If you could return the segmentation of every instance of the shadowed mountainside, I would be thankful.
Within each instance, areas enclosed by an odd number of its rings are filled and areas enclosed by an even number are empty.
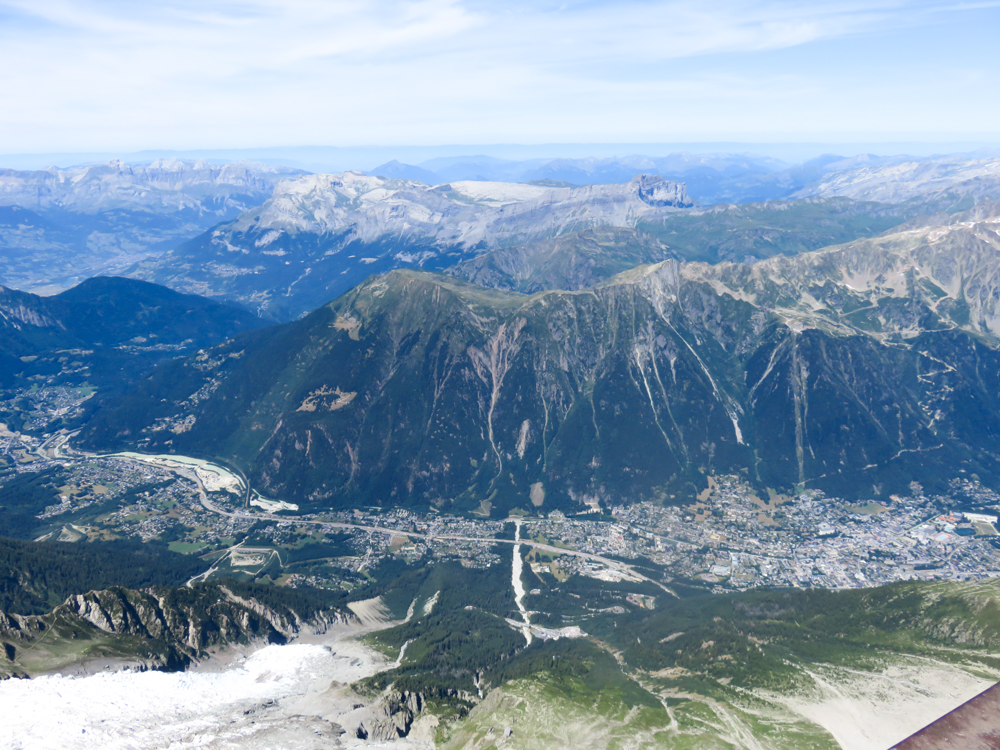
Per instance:
[[[262,326],[261,322],[249,312],[192,295],[180,294],[164,287],[136,280],[112,277],[95,277],[55,296],[45,297],[0,287],[0,359],[7,379],[58,372],[60,368],[50,360],[69,355],[80,360],[76,375],[100,379],[100,370],[120,368],[124,359],[160,360],[215,344],[239,332]],[[115,360],[110,363],[101,363],[102,359]]]

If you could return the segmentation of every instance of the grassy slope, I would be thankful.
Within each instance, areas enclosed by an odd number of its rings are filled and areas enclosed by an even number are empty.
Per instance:
[[[515,644],[515,654],[502,634],[499,610],[477,606],[477,586],[463,585],[449,594],[446,588],[429,617],[419,613],[405,625],[378,634],[374,639],[389,654],[408,642],[402,666],[368,682],[366,688],[418,691],[433,684],[428,708],[444,718],[437,740],[446,748],[648,747],[691,748],[830,749],[840,747],[837,723],[827,715],[832,695],[849,708],[856,703],[860,730],[878,738],[899,729],[878,727],[880,713],[918,725],[947,709],[947,702],[1000,678],[998,608],[1000,604],[1000,582],[965,584],[906,584],[859,591],[761,591],[729,596],[700,596],[678,601],[661,596],[653,612],[629,604],[624,595],[637,587],[573,579],[565,583],[590,604],[574,609],[574,597],[537,596],[528,604],[567,624],[578,624],[590,635],[583,639]],[[456,631],[493,640],[474,644],[472,661],[458,665],[454,654],[442,661],[442,633]],[[475,677],[486,695],[481,702],[475,698]],[[596,613],[616,602],[626,611]]]

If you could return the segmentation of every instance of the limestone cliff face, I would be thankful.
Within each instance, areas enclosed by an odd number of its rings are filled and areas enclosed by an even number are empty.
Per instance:
[[[10,637],[29,638],[45,631],[45,624],[36,617],[0,612],[0,632]]]
[[[43,300],[34,295],[0,286],[0,328],[19,330],[35,328],[54,328],[65,329],[64,325],[47,310]]]
[[[516,235],[542,236],[554,229],[593,225],[628,226],[653,209],[684,209],[696,206],[682,183],[668,181],[657,175],[640,175],[622,185],[597,185],[578,188],[549,188],[501,183],[457,183],[430,187],[419,182],[373,177],[351,171],[337,175],[309,175],[279,183],[269,201],[212,232],[213,244],[241,254],[251,254],[255,250],[275,252],[288,244],[289,237],[299,233],[342,235],[370,244],[387,234],[405,233],[441,246],[458,245],[466,247],[502,245]],[[251,246],[246,243],[248,233],[256,238]],[[241,239],[240,245],[226,246],[236,238]]]

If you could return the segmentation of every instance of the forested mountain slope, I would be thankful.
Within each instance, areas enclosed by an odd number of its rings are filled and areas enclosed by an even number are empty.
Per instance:
[[[112,277],[95,277],[55,296],[45,297],[0,287],[0,421],[18,431],[27,421],[49,425],[49,431],[78,421],[82,412],[76,408],[97,391],[97,400],[114,397],[114,393],[150,371],[157,364],[221,342],[242,331],[260,327],[263,322],[245,310],[137,280]]]
[[[919,481],[934,488],[964,469],[995,485],[1000,467],[1000,309],[1000,237],[997,220],[956,217],[951,224],[919,228],[790,258],[778,257],[752,265],[665,262],[635,269],[586,291],[521,294],[484,289],[426,272],[399,271],[375,278],[295,323],[252,334],[163,369],[124,400],[98,414],[85,433],[86,444],[221,457],[245,468],[260,491],[314,507],[375,503],[506,510],[530,503],[580,508],[587,500],[688,499],[714,473],[743,472],[755,483],[777,488],[818,487],[836,494],[880,496]]]

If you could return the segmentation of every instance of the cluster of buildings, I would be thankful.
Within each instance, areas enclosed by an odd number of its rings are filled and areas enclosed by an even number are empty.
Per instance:
[[[969,580],[1000,575],[1000,540],[996,528],[1000,497],[971,479],[955,479],[946,495],[927,496],[917,484],[907,496],[894,496],[887,502],[851,503],[811,489],[792,497],[769,492],[764,498],[736,476],[711,478],[710,486],[687,506],[661,506],[649,502],[611,508],[614,521],[594,521],[589,515],[568,516],[558,511],[522,520],[522,538],[535,543],[618,560],[635,560],[665,584],[687,581],[718,591],[742,590],[756,586],[863,587],[903,580]],[[37,516],[51,538],[59,538],[60,524],[86,532],[89,538],[126,537],[174,542],[191,551],[227,548],[253,535],[254,544],[290,549],[309,540],[349,537],[350,551],[289,572],[282,581],[290,585],[349,585],[389,556],[410,561],[424,558],[453,559],[474,568],[509,562],[509,547],[497,546],[497,538],[512,539],[513,527],[509,519],[488,519],[379,508],[345,510],[308,515],[278,516],[259,508],[245,506],[243,493],[213,492],[189,472],[118,456],[93,457],[52,449],[56,442],[0,429],[0,485],[18,473],[57,468],[60,486],[54,489],[53,502]],[[542,565],[561,578],[574,573],[599,578],[628,576],[627,571],[584,556],[549,551],[532,565]]]
[[[937,579],[972,580],[1000,575],[1000,550],[997,546],[996,516],[987,512],[947,510],[960,502],[998,506],[1000,497],[980,487],[954,483],[951,495],[928,497],[916,488],[912,496],[893,496],[890,502],[854,504],[810,490],[793,498],[773,495],[766,502],[736,477],[722,477],[713,482],[712,490],[690,506],[665,508],[646,503],[614,509],[614,514],[633,530],[632,552],[667,568],[674,575],[711,584],[714,590],[738,590],[760,585],[841,588],[879,585],[896,581]]]
[[[20,412],[24,417],[23,429],[33,431],[43,430],[55,420],[76,414],[84,402],[93,395],[95,389],[91,387],[47,385],[21,390],[5,402],[0,401],[0,408],[10,412]]]

